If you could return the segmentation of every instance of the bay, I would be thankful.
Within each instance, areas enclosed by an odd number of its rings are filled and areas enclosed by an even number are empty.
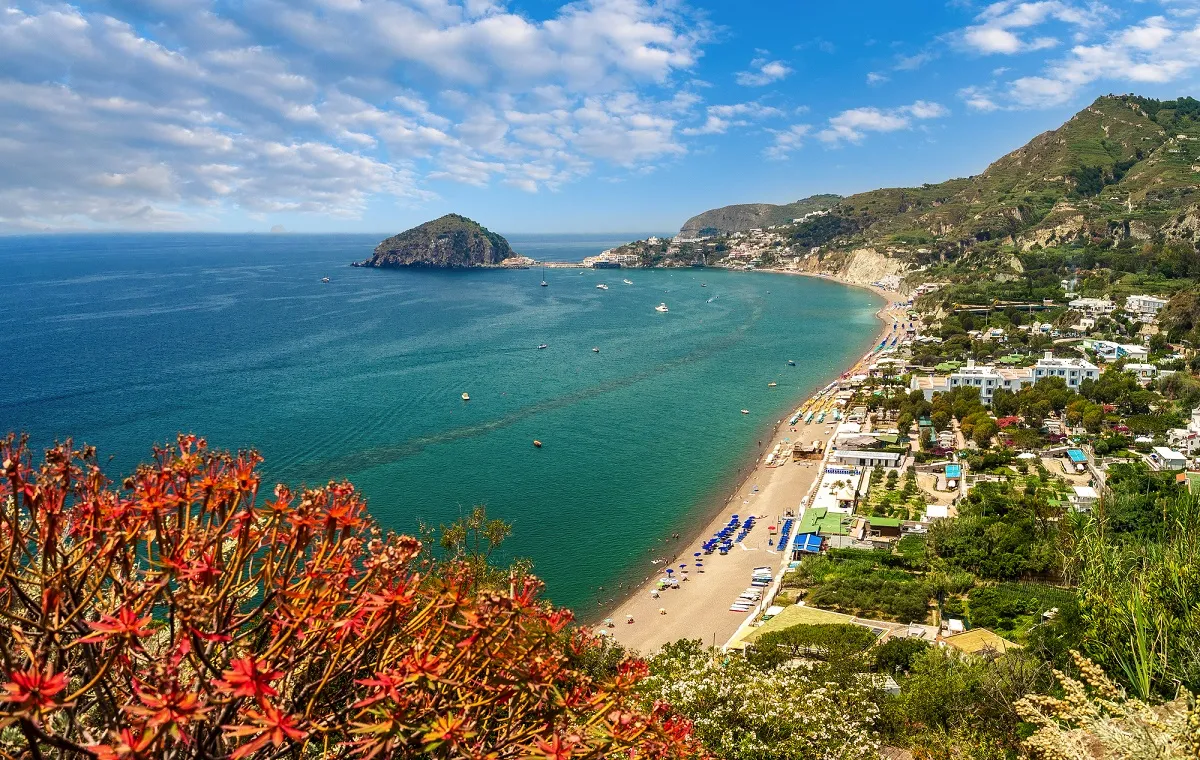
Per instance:
[[[0,351],[6,370],[0,388],[0,429],[28,431],[38,446],[66,437],[96,445],[114,475],[149,457],[152,443],[170,441],[178,431],[196,432],[218,447],[259,449],[268,480],[314,484],[348,477],[367,495],[374,518],[400,532],[451,521],[478,503],[514,525],[505,553],[532,558],[552,600],[587,613],[624,581],[639,580],[672,533],[690,534],[731,489],[774,423],[805,395],[829,381],[871,346],[879,299],[864,291],[813,278],[706,270],[546,270],[549,287],[539,287],[542,270],[448,272],[354,269],[347,263],[367,256],[380,235],[236,235],[148,234],[0,237]],[[546,260],[578,260],[635,236],[510,235],[515,250]]]

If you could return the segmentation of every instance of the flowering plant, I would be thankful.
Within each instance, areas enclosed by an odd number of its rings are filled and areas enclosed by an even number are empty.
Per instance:
[[[282,485],[261,499],[257,453],[215,453],[199,437],[182,436],[115,488],[96,463],[95,451],[57,444],[35,469],[22,438],[0,439],[0,750],[5,756],[119,759],[158,758],[390,757],[551,758],[597,757],[670,758],[699,755],[689,724],[660,704],[638,712],[632,690],[645,673],[645,663],[627,659],[612,678],[595,679],[571,665],[594,641],[571,625],[571,614],[539,600],[540,583],[530,575],[516,573],[503,588],[475,583],[470,563],[431,561],[415,538],[384,533],[369,519],[362,496],[346,481],[296,493]]]

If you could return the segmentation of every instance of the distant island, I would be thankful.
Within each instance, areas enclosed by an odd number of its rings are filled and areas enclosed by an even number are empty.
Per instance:
[[[354,262],[352,266],[386,268],[461,268],[499,266],[517,258],[506,239],[466,217],[453,213],[425,223],[382,241],[375,249],[370,258],[360,262]]]

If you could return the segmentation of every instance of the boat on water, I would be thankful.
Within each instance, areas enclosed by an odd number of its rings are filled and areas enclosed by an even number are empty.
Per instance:
[[[710,297],[712,298],[707,299],[706,303],[711,303],[717,300],[717,296]]]
[[[600,349],[597,347],[593,347],[591,352],[598,353],[600,352]]]
[[[321,281],[322,283],[326,283],[326,284],[330,282],[330,278],[327,277],[323,277]]]
[[[632,285],[633,283],[631,280],[627,279],[623,279],[622,281],[623,283],[628,285]]]
[[[464,391],[461,395],[462,400],[465,401],[469,401],[470,399],[469,394],[465,392]]]
[[[601,283],[596,285],[597,290],[598,289],[605,290],[609,289],[607,285],[603,283]]]
[[[750,414],[749,410],[745,409],[741,409],[743,410],[740,410],[741,414],[746,415]]]
[[[542,446],[542,442],[539,440],[534,439],[533,443],[534,447],[539,448],[543,447]]]
[[[546,287],[549,285],[548,284],[545,278],[545,267],[543,267],[542,279],[540,285],[542,287]]]
[[[790,366],[796,366],[796,362],[793,360],[788,359],[787,364]]]
[[[769,382],[768,385],[768,387],[776,387],[778,383],[774,382]]]
[[[670,311],[665,303],[660,303],[655,309],[657,312],[664,313]]]
[[[705,283],[701,283],[701,287],[707,287],[707,284]]]
[[[548,349],[548,344],[539,344],[537,347],[538,350]]]

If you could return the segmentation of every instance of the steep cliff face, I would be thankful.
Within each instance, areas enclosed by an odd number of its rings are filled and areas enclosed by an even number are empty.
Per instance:
[[[822,258],[812,255],[804,258],[800,264],[801,270],[835,276],[847,282],[860,285],[868,285],[892,275],[903,277],[908,270],[904,262],[871,248],[862,248],[847,252],[834,252]],[[903,285],[900,292],[905,292]]]
[[[458,268],[498,265],[514,253],[505,238],[488,230],[472,220],[456,214],[449,214],[440,218],[423,224],[382,241],[375,249],[371,258],[361,262],[355,262],[355,266],[391,268],[403,267]]]
[[[706,211],[688,220],[679,231],[682,237],[696,237],[708,234],[726,234],[788,223],[810,212],[828,210],[841,199],[838,195],[827,194],[813,196],[788,204],[779,205],[762,203],[732,205]]]

